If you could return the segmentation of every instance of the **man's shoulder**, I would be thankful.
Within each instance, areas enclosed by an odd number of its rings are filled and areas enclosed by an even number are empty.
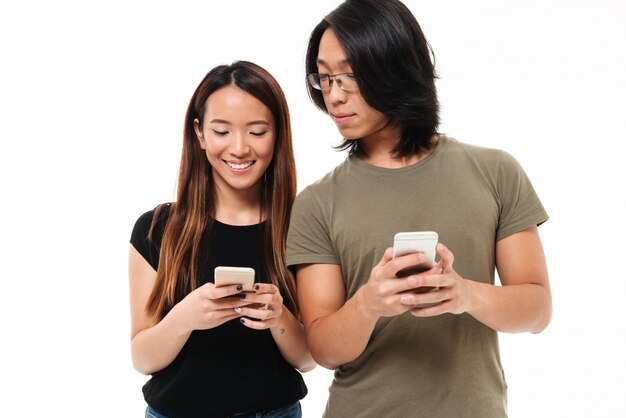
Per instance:
[[[347,174],[348,157],[345,160],[340,163],[334,168],[316,180],[305,187],[299,194],[300,195],[312,194],[317,195],[328,193],[340,182],[344,180]]]
[[[445,152],[449,158],[446,161],[451,161],[454,157],[465,160],[473,161],[482,167],[498,167],[503,164],[507,165],[516,163],[516,159],[510,153],[503,149],[478,145],[466,142],[462,142],[452,137],[444,136],[445,146]]]
[[[493,147],[488,147],[467,142],[462,142],[454,137],[444,136],[444,140],[446,145],[446,151],[451,152],[464,153],[472,156],[490,158],[508,154],[507,152],[501,149]]]

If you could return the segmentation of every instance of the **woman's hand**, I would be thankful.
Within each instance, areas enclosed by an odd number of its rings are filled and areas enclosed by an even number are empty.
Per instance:
[[[259,330],[272,328],[278,326],[283,313],[283,299],[278,289],[275,285],[267,283],[256,283],[253,292],[245,294],[248,305],[241,307],[236,307],[232,310],[239,316],[244,316],[247,318],[241,318],[241,323],[250,328]]]
[[[178,318],[181,327],[190,332],[194,330],[203,330],[217,327],[228,321],[241,316],[241,314],[235,310],[251,303],[248,299],[249,294],[243,293],[241,285],[232,285],[220,287],[216,287],[213,283],[207,283],[189,294],[171,310]]]
[[[257,330],[269,330],[278,348],[285,360],[295,368],[303,372],[311,370],[315,367],[315,363],[309,352],[302,325],[284,305],[282,297],[279,290],[275,285],[267,283],[255,283],[253,293],[246,293],[246,299],[247,306],[233,308],[233,311],[239,315],[243,316],[240,320],[243,325],[249,328]]]

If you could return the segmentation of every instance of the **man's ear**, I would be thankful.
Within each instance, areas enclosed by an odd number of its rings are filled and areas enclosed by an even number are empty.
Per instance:
[[[194,120],[194,130],[199,141],[201,149],[205,149],[203,135],[200,126],[199,121],[196,117]]]

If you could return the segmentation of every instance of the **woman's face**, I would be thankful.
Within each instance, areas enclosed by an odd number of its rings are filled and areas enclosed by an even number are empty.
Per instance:
[[[205,152],[208,160],[212,166],[213,176],[218,193],[256,193],[261,186],[261,179],[272,160],[275,140],[275,126],[272,113],[266,106],[253,96],[234,85],[228,85],[212,93],[207,100],[203,126],[199,127],[199,121],[195,120],[195,130],[202,148]]]
[[[322,93],[327,110],[343,137],[347,139],[367,139],[380,133],[388,122],[385,115],[370,106],[364,99],[359,91],[347,92],[341,90],[335,81],[329,90],[323,90]],[[317,61],[318,73],[323,74],[333,74],[352,73],[352,69],[347,60],[346,55],[335,34],[331,29],[327,29],[323,34],[320,40]]]

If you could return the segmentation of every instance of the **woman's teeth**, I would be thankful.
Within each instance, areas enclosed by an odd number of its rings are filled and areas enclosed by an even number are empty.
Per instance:
[[[226,162],[227,165],[232,168],[238,170],[242,170],[247,168],[253,164],[255,162],[251,161],[250,162],[242,163],[236,163]]]

